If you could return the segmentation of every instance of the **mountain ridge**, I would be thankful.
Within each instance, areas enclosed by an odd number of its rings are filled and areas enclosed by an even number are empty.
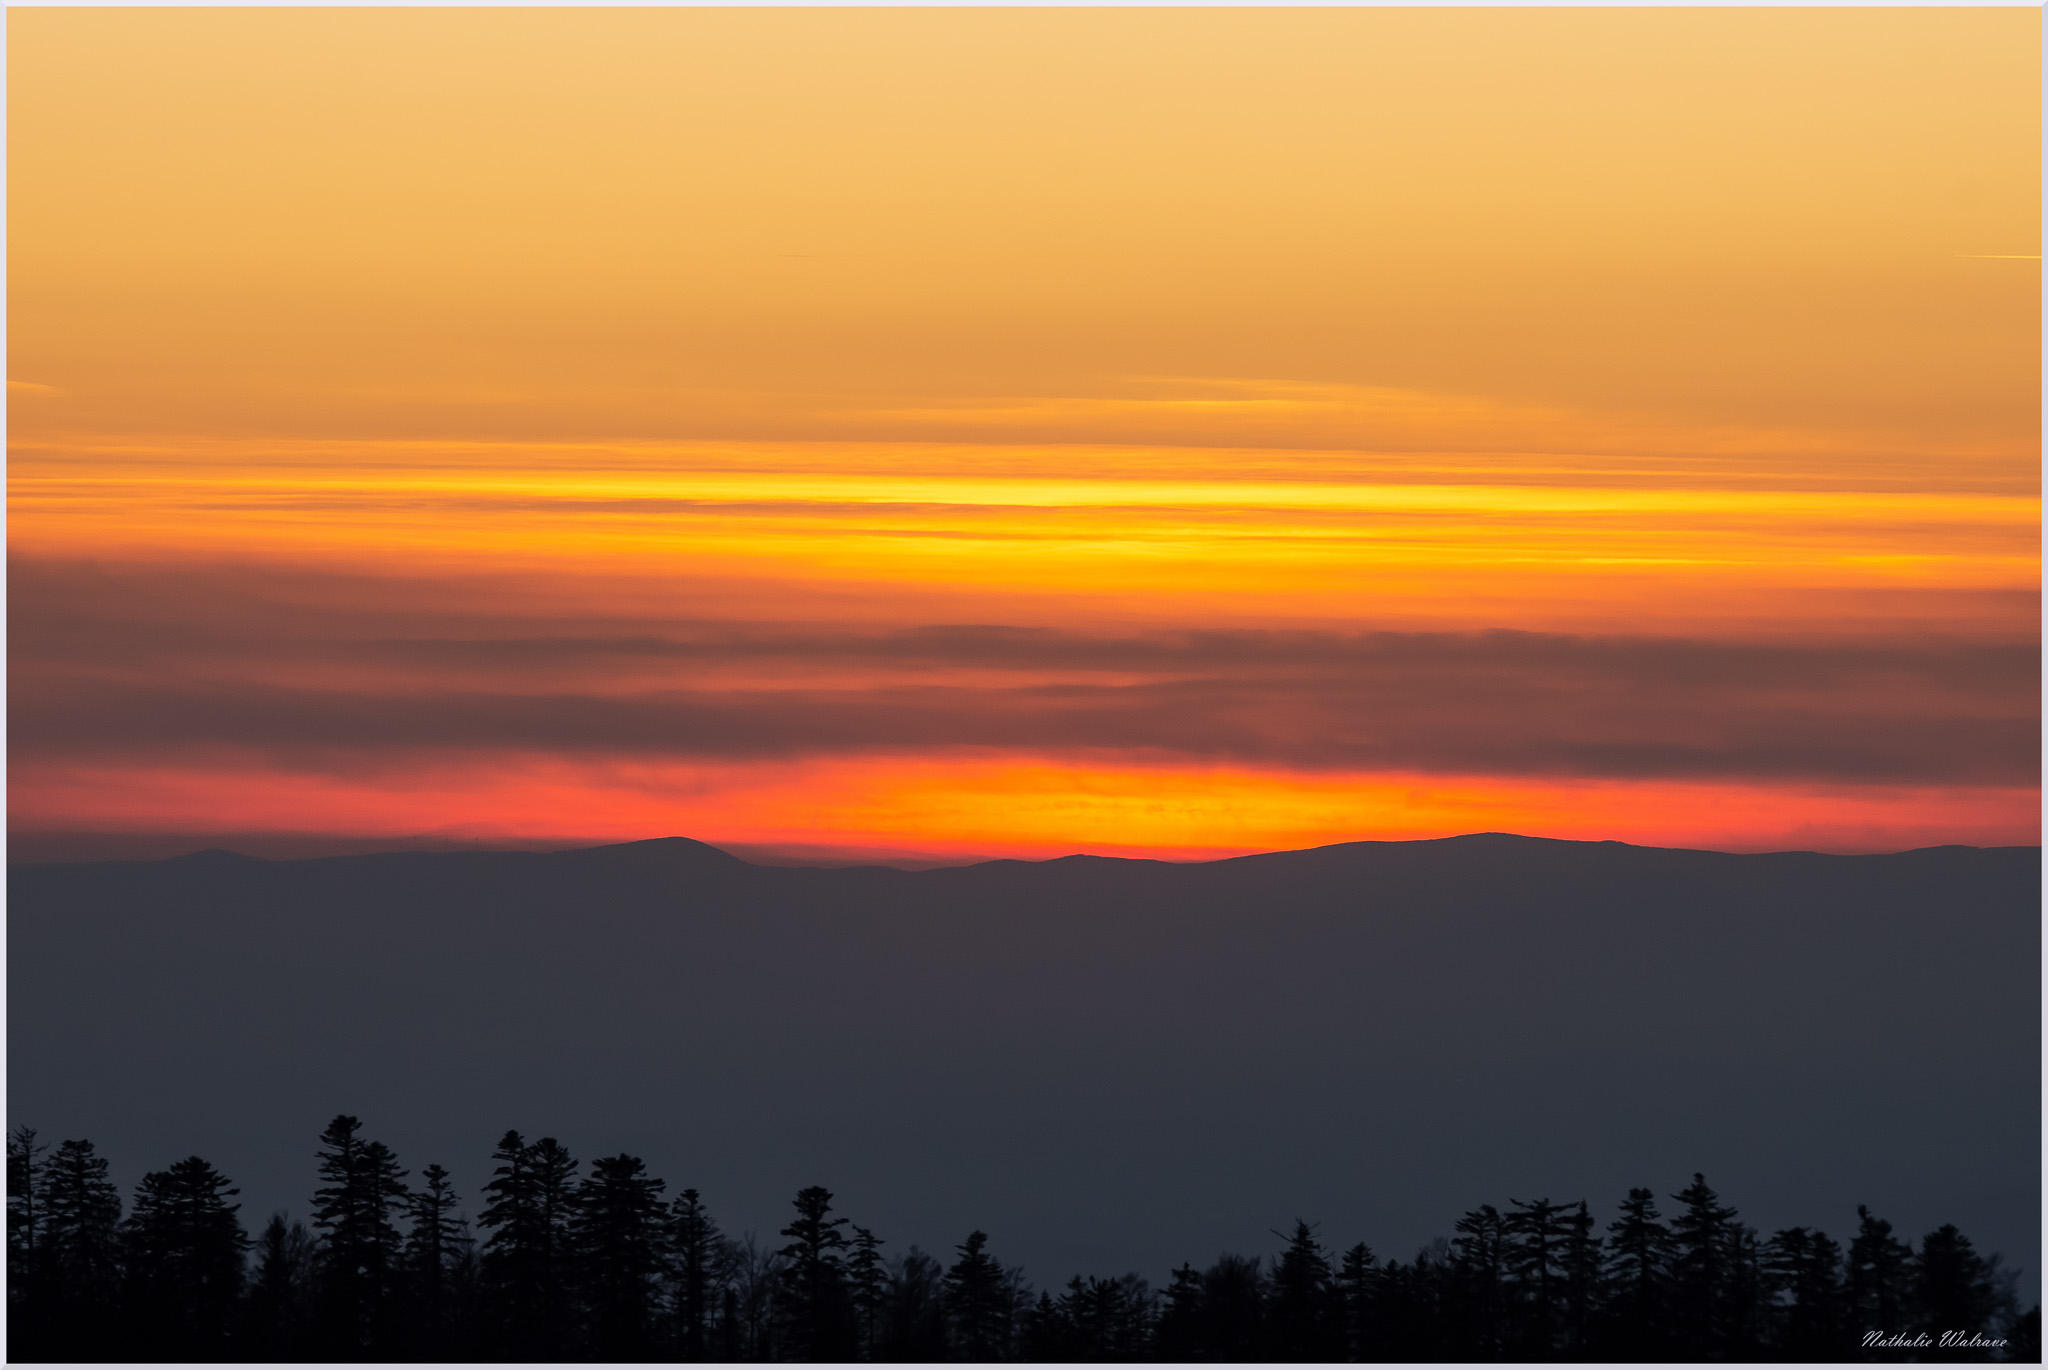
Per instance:
[[[913,873],[995,866],[1046,866],[1063,862],[1094,861],[1187,867],[1219,866],[1234,862],[1365,849],[1410,848],[1499,840],[1573,848],[1614,848],[1650,852],[1677,852],[1730,857],[1771,857],[1804,856],[1846,859],[1899,857],[1934,851],[2023,852],[2042,850],[2038,845],[1977,846],[1951,843],[1881,852],[1828,852],[1796,847],[1739,853],[1712,848],[1669,847],[1607,839],[1568,839],[1495,830],[1416,839],[1367,839],[1188,860],[1078,852],[1043,858],[999,857],[947,865],[894,866],[886,862],[820,863],[752,861],[699,839],[676,835],[539,851],[519,847],[430,850],[409,849],[295,857],[267,857],[216,847],[165,857],[8,861],[9,867],[152,866],[230,860],[278,865],[300,865],[394,859],[427,860],[490,857],[528,858],[595,857],[601,854],[682,854],[760,869],[846,870],[888,869]]]

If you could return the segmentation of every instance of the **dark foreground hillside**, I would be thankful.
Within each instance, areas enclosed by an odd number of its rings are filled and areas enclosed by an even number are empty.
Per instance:
[[[54,1138],[93,1138],[121,1188],[194,1152],[234,1179],[252,1231],[276,1208],[308,1218],[313,1139],[342,1106],[414,1171],[439,1161],[470,1218],[481,1214],[501,1133],[560,1138],[584,1159],[628,1152],[772,1251],[798,1188],[821,1184],[900,1255],[913,1242],[951,1262],[970,1226],[1044,1290],[1077,1272],[1138,1273],[1163,1290],[1180,1264],[1281,1248],[1271,1230],[1305,1217],[1335,1255],[1359,1240],[1404,1263],[1477,1205],[1588,1200],[1603,1235],[1632,1187],[1653,1186],[1669,1218],[1675,1193],[1702,1170],[1761,1232],[1820,1226],[1848,1245],[1863,1203],[1913,1241],[1952,1222],[1983,1251],[2032,1268],[2039,1243],[2039,850],[1946,848],[1881,857],[1739,856],[1485,835],[1425,843],[1359,844],[1191,866],[1080,858],[917,872],[760,868],[683,839],[557,854],[415,854],[277,863],[213,854],[153,863],[12,867],[9,894],[9,1117]]]

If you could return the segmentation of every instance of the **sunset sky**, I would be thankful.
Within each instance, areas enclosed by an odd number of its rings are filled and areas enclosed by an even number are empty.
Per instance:
[[[1875,850],[2039,840],[2040,11],[2034,9],[1118,10],[13,10],[8,19],[9,825],[17,856],[118,854],[222,843],[280,853],[427,841],[564,844],[685,834],[751,855],[843,859],[1113,854],[1202,857],[1351,840],[1497,831],[1731,849]]]

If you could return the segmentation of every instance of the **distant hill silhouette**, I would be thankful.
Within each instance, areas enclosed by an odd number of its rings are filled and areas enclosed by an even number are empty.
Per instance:
[[[1264,1251],[1275,1215],[1301,1215],[1404,1259],[1471,1203],[1548,1193],[1613,1205],[1634,1185],[1674,1186],[1704,1168],[1757,1225],[1849,1228],[1866,1202],[1914,1234],[1948,1221],[2025,1267],[2039,1246],[2040,851],[1942,847],[1887,856],[1739,855],[1485,834],[1425,842],[1367,842],[1193,864],[1081,857],[918,870],[760,867],[683,837],[556,853],[424,852],[277,862],[210,852],[156,862],[17,865],[9,869],[9,1113],[55,1137],[89,1136],[121,1164],[154,1166],[197,1151],[241,1185],[246,1216],[304,1204],[308,1143],[339,1107],[364,1118],[404,1159],[445,1159],[467,1197],[499,1131],[561,1136],[586,1155],[630,1146],[673,1184],[701,1189],[730,1229],[775,1230],[798,1186],[823,1182],[898,1239],[946,1251],[972,1221],[1043,1283],[1078,1269],[1148,1272],[1217,1246]]]

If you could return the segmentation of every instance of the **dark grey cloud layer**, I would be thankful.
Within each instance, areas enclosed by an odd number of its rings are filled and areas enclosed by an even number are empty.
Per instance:
[[[60,679],[17,680],[9,736],[17,759],[113,759],[231,746],[300,766],[353,768],[384,753],[529,751],[651,759],[772,757],[945,749],[1097,750],[1314,769],[1384,768],[1627,777],[1673,776],[2024,784],[2038,772],[2038,722],[2029,716],[1929,716],[1867,700],[1854,712],[1827,706],[1729,708],[1710,691],[1693,690],[1684,701],[1644,697],[1619,680],[1594,695],[1559,684],[1446,678],[1419,675],[1395,681],[1250,683],[1212,680],[1124,686],[647,692],[616,699],[587,694],[399,693]]]
[[[704,617],[588,619],[525,613],[513,598],[455,605],[442,590],[336,578],[264,584],[33,565],[17,568],[11,593],[10,743],[18,760],[112,760],[230,750],[297,767],[352,770],[462,754],[518,752],[652,760],[988,750],[1129,753],[1150,761],[1632,778],[1743,778],[1919,784],[2029,784],[2039,776],[2040,656],[2034,644],[1920,639],[1891,642],[1722,641],[1533,633],[1207,631],[1112,635],[991,624],[861,628],[733,623]]]

